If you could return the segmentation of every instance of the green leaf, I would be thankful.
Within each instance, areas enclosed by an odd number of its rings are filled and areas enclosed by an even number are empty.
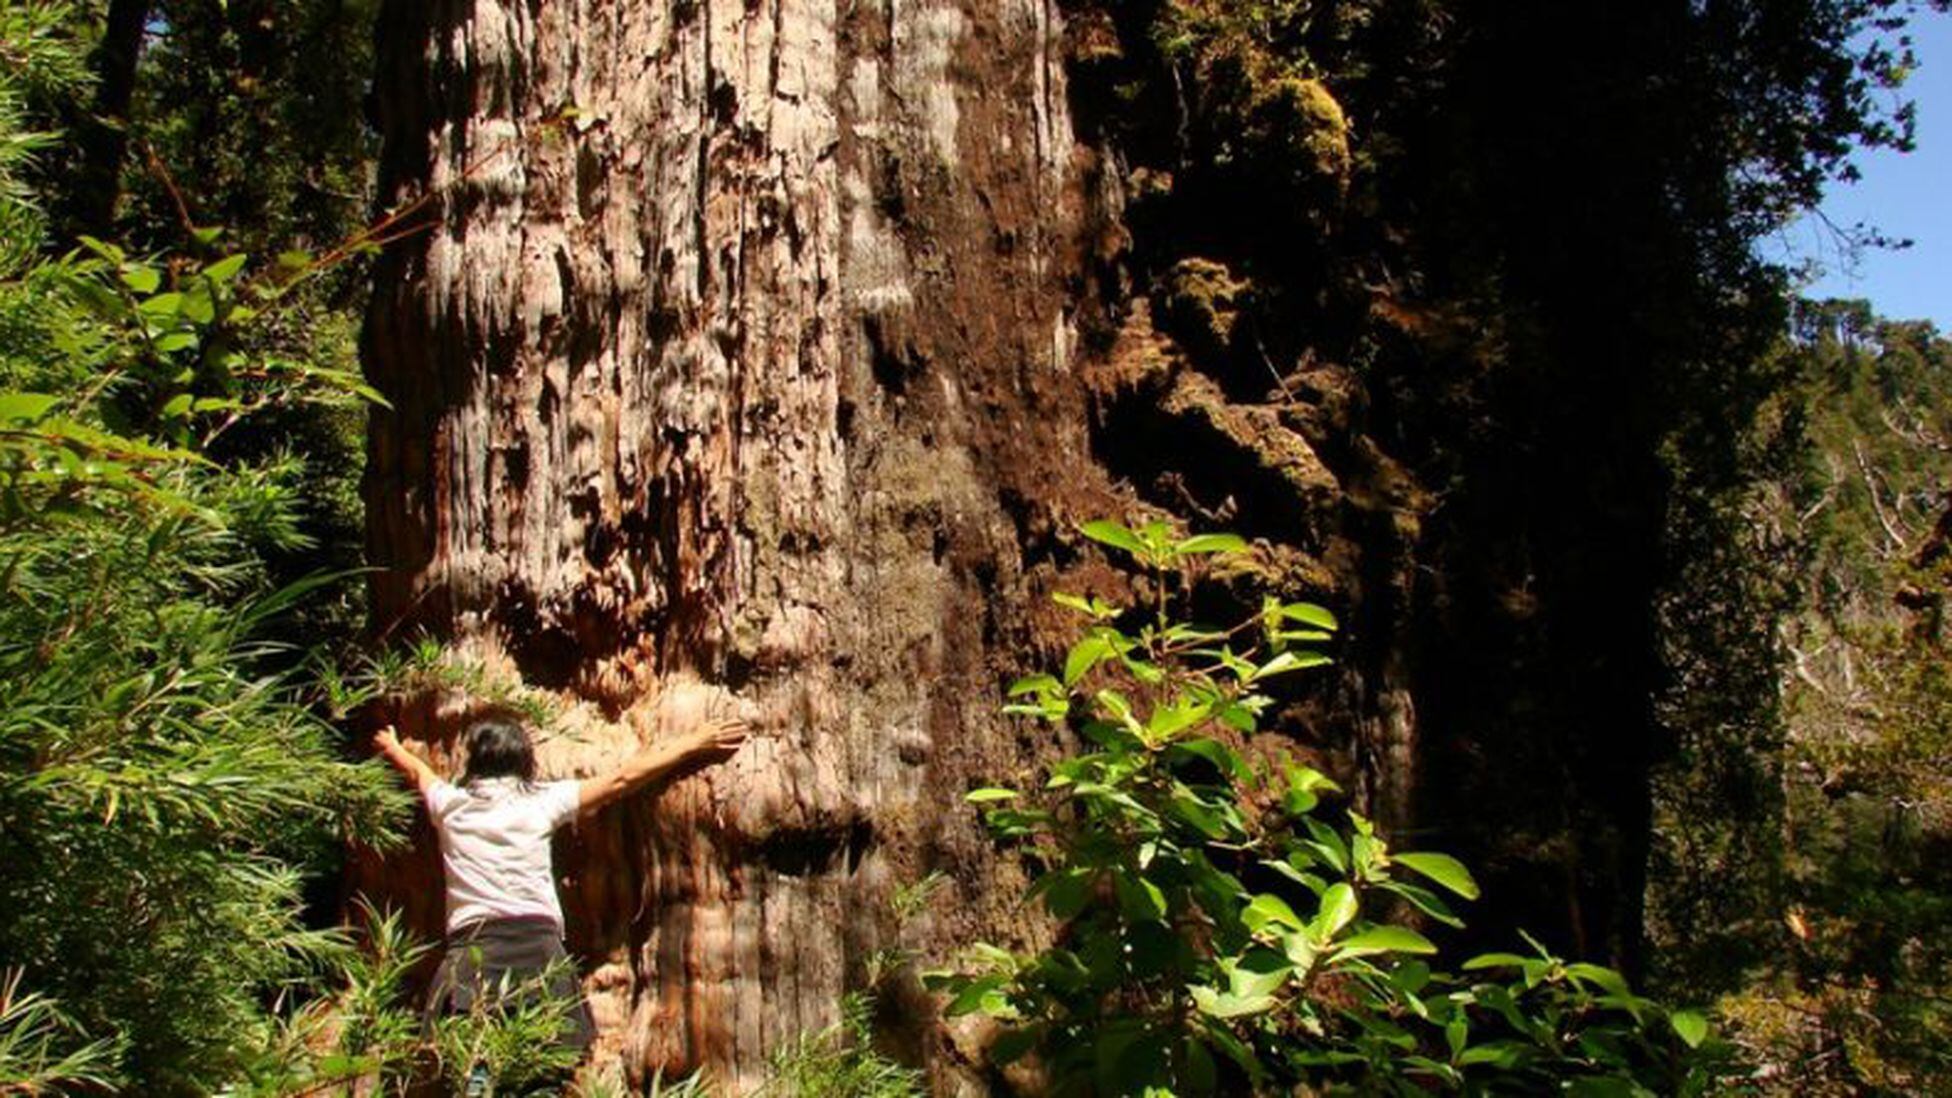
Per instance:
[[[1087,870],[1054,870],[1036,883],[1043,888],[1046,906],[1053,917],[1062,920],[1072,918],[1082,911],[1089,898],[1093,875]]]
[[[1203,986],[1189,987],[1189,993],[1197,1008],[1203,1013],[1216,1018],[1228,1019],[1253,1014],[1265,1013],[1276,1005],[1275,998],[1265,995],[1245,997]]]
[[[1477,971],[1490,968],[1509,967],[1524,967],[1531,959],[1523,956],[1504,952],[1492,952],[1470,958],[1461,965],[1462,971]]]
[[[1339,787],[1324,775],[1312,768],[1296,765],[1284,758],[1282,767],[1288,785],[1283,795],[1283,806],[1290,815],[1300,817],[1312,812],[1319,802],[1318,790],[1339,791]]]
[[[1266,1069],[1259,1061],[1249,1045],[1243,1042],[1226,1027],[1214,1022],[1208,1022],[1205,1027],[1207,1039],[1245,1071],[1256,1083],[1266,1076]]]
[[[1339,873],[1347,873],[1349,869],[1349,853],[1340,836],[1330,827],[1311,817],[1303,820],[1313,841],[1302,844],[1305,848],[1320,856],[1328,865]]]
[[[216,304],[213,298],[208,284],[197,284],[183,296],[179,313],[183,318],[197,325],[208,325],[214,323],[216,316]]]
[[[161,285],[161,273],[156,268],[144,265],[132,265],[122,269],[120,275],[122,282],[133,292],[140,295],[147,295],[155,292]]]
[[[1178,555],[1203,554],[1233,554],[1247,551],[1248,545],[1241,537],[1231,534],[1204,534],[1187,538],[1173,546],[1173,552]]]
[[[188,414],[191,410],[193,398],[191,394],[183,393],[172,398],[163,405],[159,412],[160,417],[165,420],[180,418]]]
[[[1256,896],[1242,911],[1242,921],[1250,931],[1257,931],[1269,925],[1280,925],[1295,931],[1303,930],[1306,926],[1286,902],[1273,894],[1263,893]]]
[[[1073,646],[1066,658],[1062,683],[1067,686],[1075,685],[1094,667],[1114,651],[1113,645],[1101,634],[1094,633],[1083,638]]]
[[[1589,963],[1571,963],[1564,968],[1568,976],[1594,984],[1614,996],[1625,998],[1632,998],[1632,992],[1624,976],[1611,968]]]
[[[1227,839],[1231,833],[1227,814],[1214,806],[1206,803],[1185,786],[1176,784],[1167,808],[1174,817],[1183,821],[1210,839]]]
[[[1461,928],[1464,924],[1433,891],[1401,879],[1392,879],[1379,882],[1381,887],[1408,900],[1412,905],[1438,921],[1450,926]]]
[[[1221,773],[1237,781],[1246,779],[1251,773],[1250,769],[1237,753],[1222,743],[1209,737],[1200,737],[1175,743],[1170,750],[1176,754],[1182,753],[1194,756],[1209,762]]]
[[[1326,665],[1332,662],[1329,657],[1319,653],[1309,652],[1286,651],[1277,654],[1272,659],[1256,668],[1249,677],[1249,681],[1257,681],[1274,675]]]
[[[217,282],[227,282],[235,278],[245,265],[248,257],[243,254],[234,254],[219,260],[205,267],[201,273],[204,277]]]
[[[1052,601],[1062,606],[1088,614],[1092,613],[1090,603],[1083,597],[1062,592],[1054,592],[1051,596]]]
[[[1024,811],[1002,808],[990,810],[984,814],[984,821],[995,837],[1006,840],[1022,838],[1032,834],[1049,823],[1050,817],[1048,813],[1040,811]]]
[[[1252,733],[1256,727],[1256,719],[1254,711],[1247,706],[1237,703],[1225,705],[1216,715],[1222,723],[1242,733]]]
[[[359,398],[377,406],[384,408],[391,409],[392,405],[378,390],[360,381],[350,386],[350,391]],[[242,319],[238,314],[243,310],[237,310],[232,313],[233,322],[242,323]]]
[[[1154,1076],[1163,1063],[1163,1049],[1150,1040],[1146,1027],[1136,1018],[1112,1016],[1085,1037],[1083,1044],[1091,1053],[1097,1090],[1101,1094],[1140,1095],[1145,1092],[1141,1082]]]
[[[146,316],[155,317],[173,317],[181,311],[183,300],[182,293],[172,291],[145,298],[139,305],[140,312]]]
[[[1122,911],[1129,921],[1159,920],[1167,914],[1167,902],[1161,890],[1151,880],[1124,872],[1114,873],[1114,886]]]
[[[127,257],[121,248],[86,234],[79,234],[76,239],[86,250],[111,263],[121,265]]]
[[[975,961],[986,968],[997,971],[1013,971],[1017,962],[1016,955],[991,943],[978,941],[968,948],[968,952]]]
[[[1507,1071],[1516,1066],[1525,1058],[1528,1051],[1522,1044],[1510,1041],[1500,1041],[1467,1048],[1455,1057],[1459,1066],[1471,1066],[1481,1064],[1488,1064]]]
[[[1564,1092],[1571,1098],[1651,1098],[1652,1093],[1630,1079],[1613,1076],[1588,1076],[1572,1079]]]
[[[1325,942],[1349,924],[1359,912],[1359,904],[1353,888],[1346,882],[1337,882],[1329,887],[1322,895],[1318,913],[1309,930],[1318,942]]]
[[[1389,855],[1391,864],[1400,864],[1424,876],[1465,899],[1478,899],[1480,889],[1466,867],[1455,858],[1441,853],[1413,852]]]
[[[1264,859],[1259,864],[1291,881],[1309,888],[1316,893],[1323,891],[1325,886],[1320,878],[1312,874],[1305,873],[1287,861]]]
[[[976,789],[965,794],[964,801],[971,803],[982,803],[1006,800],[1016,798],[1019,794],[1015,791],[1003,788],[988,787]]]
[[[1430,981],[1432,970],[1428,964],[1420,961],[1409,961],[1400,965],[1390,974],[1389,982],[1407,996],[1414,997],[1423,991]]]
[[[15,422],[30,422],[38,420],[58,403],[58,398],[52,395],[33,392],[0,392],[0,421]]]
[[[1327,609],[1311,603],[1292,603],[1279,606],[1276,612],[1281,618],[1306,624],[1321,630],[1332,632],[1338,630],[1339,626],[1336,617]]]
[[[1147,548],[1137,535],[1121,524],[1107,520],[1096,520],[1082,525],[1079,530],[1088,537],[1103,544],[1124,550],[1143,560],[1150,559]]]
[[[1054,677],[1047,674],[1036,674],[1018,679],[1008,688],[1008,696],[1013,698],[1028,694],[1047,694],[1061,691],[1063,685]]]
[[[1677,1035],[1689,1048],[1697,1048],[1707,1036],[1709,1026],[1706,1018],[1698,1012],[1684,1010],[1672,1012],[1669,1017],[1669,1022]]]
[[[1171,550],[1173,530],[1168,523],[1158,520],[1146,522],[1134,532],[1155,562]]]
[[[1379,860],[1386,852],[1386,845],[1373,837],[1373,833],[1366,832],[1359,830],[1351,842],[1351,861],[1354,873],[1359,878],[1367,880],[1377,867]],[[1351,819],[1360,822],[1360,818],[1352,811]]]
[[[1122,692],[1111,689],[1101,689],[1093,696],[1100,708],[1117,720],[1124,727],[1135,734],[1144,730],[1138,721],[1131,703]]]
[[[1403,1065],[1405,1075],[1432,1075],[1454,1086],[1462,1078],[1460,1073],[1451,1065],[1420,1055],[1404,1056],[1399,1062]]]
[[[954,1017],[982,1010],[987,1011],[992,1003],[992,997],[1006,982],[1007,977],[1001,974],[990,974],[973,979],[957,993],[944,1010],[945,1016]]]
[[[1143,745],[1127,726],[1109,720],[1095,719],[1086,722],[1080,729],[1081,734],[1087,739],[1105,748],[1109,751],[1120,755],[1139,750]]]
[[[1336,955],[1338,959],[1387,952],[1419,954],[1432,954],[1436,952],[1436,946],[1419,932],[1405,927],[1390,925],[1378,925],[1364,930],[1340,942]]]
[[[1256,948],[1237,962],[1223,958],[1219,963],[1220,970],[1228,977],[1230,990],[1237,996],[1248,998],[1275,994],[1295,971],[1295,966],[1279,953],[1268,949]]]
[[[1209,716],[1210,711],[1207,705],[1182,698],[1169,705],[1160,706],[1154,710],[1146,724],[1146,730],[1153,742],[1162,742],[1203,721]],[[1223,772],[1229,772],[1224,766]]]

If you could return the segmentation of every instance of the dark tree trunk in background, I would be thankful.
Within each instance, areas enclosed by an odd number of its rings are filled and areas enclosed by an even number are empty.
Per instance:
[[[121,190],[120,179],[129,146],[124,126],[134,94],[137,68],[150,11],[149,0],[110,0],[103,35],[91,60],[97,83],[90,117],[78,120],[73,129],[79,154],[74,184],[68,191],[68,228],[73,232],[106,236],[114,219]]]
[[[1428,207],[1469,226],[1432,265],[1453,272],[1494,267],[1501,272],[1497,368],[1486,372],[1462,423],[1421,415],[1443,456],[1419,471],[1454,486],[1430,531],[1415,685],[1433,734],[1422,751],[1421,821],[1453,840],[1493,884],[1472,923],[1508,944],[1512,925],[1528,926],[1556,948],[1640,972],[1653,768],[1669,749],[1654,713],[1663,670],[1656,607],[1672,574],[1665,535],[1671,476],[1661,450],[1688,409],[1730,399],[1700,377],[1742,370],[1742,349],[1720,350],[1702,278],[1703,251],[1674,197],[1675,177],[1706,168],[1649,150],[1693,150],[1685,57],[1672,46],[1687,35],[1687,7],[1536,2],[1475,5],[1443,113],[1417,141],[1430,159]],[[1712,451],[1712,438],[1686,438],[1673,445],[1689,458]]]

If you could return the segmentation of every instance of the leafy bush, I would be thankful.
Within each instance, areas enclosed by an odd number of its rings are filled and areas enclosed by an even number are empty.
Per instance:
[[[21,992],[18,969],[0,976],[0,1094],[34,1094],[85,1086],[108,1088],[113,1082],[112,1064],[119,1050],[112,1040],[85,1041],[76,1038],[76,1025],[43,995]]]
[[[410,972],[432,948],[409,938],[397,914],[366,910],[364,941],[358,948],[337,941],[326,966],[295,1008],[281,1013],[273,1035],[250,1064],[243,1079],[223,1091],[230,1098],[260,1098],[332,1092],[338,1088],[392,1095],[424,1092],[425,1084],[437,1082],[458,1095],[478,1070],[496,1095],[557,1094],[580,1055],[557,1044],[569,1005],[548,995],[550,972],[477,998],[469,1012],[441,1018],[426,1027],[408,995]],[[578,1093],[608,1093],[607,1084],[597,1080]]]
[[[334,937],[316,981],[282,1003],[265,1037],[239,1077],[222,1091],[229,1098],[259,1098],[317,1093],[363,1081],[378,1084],[385,1093],[399,1092],[411,1082],[422,1045],[421,1020],[406,998],[409,972],[423,959],[429,948],[410,939],[397,914],[367,909],[365,941],[360,947]]]
[[[246,256],[140,258],[99,240],[59,260],[42,259],[44,220],[16,170],[46,139],[20,130],[22,97],[82,91],[68,6],[10,6],[0,25],[10,63],[0,74],[0,183],[10,208],[0,226],[0,662],[0,966],[17,972],[12,1003],[34,1005],[8,1039],[16,1079],[86,1070],[145,1094],[210,1093],[246,1071],[278,1029],[272,1004],[300,989],[339,945],[302,925],[302,875],[354,839],[384,843],[407,800],[378,768],[343,762],[336,732],[316,715],[295,669],[303,651],[278,638],[294,607],[327,581],[275,584],[268,560],[305,551],[301,463],[271,452],[248,463],[225,457],[222,440],[260,415],[307,402],[350,404],[370,395],[353,377],[284,356],[256,333],[290,274],[252,277]],[[198,247],[213,248],[221,234],[200,230]]]
[[[477,996],[469,1012],[438,1018],[433,1025],[432,1046],[439,1077],[456,1093],[462,1093],[472,1075],[483,1073],[497,1095],[557,1094],[580,1058],[581,1050],[558,1043],[566,1024],[565,1011],[575,1005],[550,998],[547,991],[552,974],[545,972],[522,983],[503,986],[496,994]]]
[[[1240,538],[1217,533],[1178,539],[1163,522],[1138,529],[1097,521],[1082,530],[1139,563],[1142,609],[1063,593],[1054,597],[1086,621],[1059,670],[1018,680],[1006,710],[1079,731],[1089,747],[1052,765],[1042,796],[994,787],[969,793],[997,835],[1022,845],[1038,871],[1029,891],[1062,926],[1051,945],[1026,956],[979,945],[965,970],[932,976],[952,1015],[981,1011],[1004,1022],[992,1056],[1004,1064],[1034,1053],[1061,1093],[1146,1094],[1287,1091],[1295,1085],[1365,1093],[1534,1092],[1702,1094],[1718,1083],[1724,1050],[1699,1014],[1667,1009],[1633,993],[1619,974],[1597,965],[1565,962],[1543,951],[1472,957],[1455,974],[1432,966],[1438,947],[1409,920],[1461,925],[1446,897],[1474,899],[1478,888],[1466,868],[1445,854],[1394,851],[1360,814],[1333,825],[1319,811],[1334,783],[1288,756],[1257,769],[1232,744],[1253,733],[1271,700],[1262,690],[1271,679],[1321,665],[1338,623],[1323,607],[1271,598],[1229,628],[1189,624],[1175,613],[1214,564],[1248,551]]]

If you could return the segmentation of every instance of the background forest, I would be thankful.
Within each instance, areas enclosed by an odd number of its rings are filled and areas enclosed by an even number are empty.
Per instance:
[[[992,431],[1005,541],[956,530],[938,502],[919,544],[994,600],[943,600],[976,639],[977,693],[1054,730],[991,735],[924,796],[973,834],[984,811],[997,842],[901,846],[892,928],[847,963],[848,1007],[738,1074],[791,1094],[897,1094],[968,1077],[999,1090],[1070,1081],[1083,1093],[1223,1093],[1307,1084],[1323,1092],[1952,1094],[1952,414],[1952,338],[1856,301],[1809,301],[1756,244],[1817,203],[1861,150],[1910,142],[1908,20],[1945,18],[1945,0],[1768,0],[1632,5],[1566,0],[1066,0],[1060,40],[1076,146],[1091,150],[1092,237],[1069,251],[1082,382],[1061,392],[928,351],[921,321],[870,318],[855,355],[890,424],[953,418],[930,386],[962,371]],[[534,1017],[471,1018],[423,1040],[407,994],[421,956],[403,917],[360,908],[351,893],[415,837],[411,802],[363,748],[377,715],[431,690],[496,694],[544,725],[603,693],[549,663],[617,632],[548,624],[609,605],[493,593],[551,647],[510,684],[449,654],[467,598],[398,607],[412,497],[400,454],[440,363],[403,354],[399,315],[441,272],[418,249],[498,201],[499,165],[424,152],[402,131],[457,103],[430,46],[448,27],[414,0],[6,0],[0,7],[0,1093],[307,1094],[491,1062],[510,1093],[541,1076]],[[889,155],[873,206],[923,248],[953,171]],[[1075,413],[1091,473],[1009,458],[1011,425]],[[1148,972],[1051,960],[1079,941],[1136,951],[1193,912],[1211,929]],[[1194,620],[1261,621],[1268,644],[1247,671],[1192,667]],[[558,102],[521,152],[535,163],[622,123]],[[1094,673],[1187,718],[1124,741]],[[732,682],[763,680],[768,650],[731,640],[697,667]],[[994,781],[1122,791],[1034,808]],[[1287,883],[1213,870],[1241,851],[1280,852]],[[1157,1063],[1103,1051],[1195,1022]],[[570,158],[584,205],[608,162],[587,146]],[[443,338],[512,370],[500,334]],[[1033,247],[997,199],[994,253]],[[876,40],[866,11],[821,24],[845,41]],[[880,407],[846,397],[842,431],[870,434]],[[983,1013],[1004,1026],[980,1039],[940,1035]],[[643,631],[689,638],[685,604]],[[1111,485],[1046,497],[1045,476]],[[767,866],[810,855],[754,840]],[[1153,634],[1120,614],[1159,601]],[[975,962],[952,947],[1007,939]],[[1017,883],[1041,899],[1025,930]]]

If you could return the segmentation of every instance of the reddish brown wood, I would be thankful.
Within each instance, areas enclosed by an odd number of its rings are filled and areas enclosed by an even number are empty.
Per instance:
[[[1091,445],[1092,413],[1125,389],[1109,352],[1081,352],[1079,327],[1144,326],[1144,315],[1099,282],[1124,243],[1117,166],[1072,136],[1055,0],[396,0],[382,18],[383,191],[394,204],[432,190],[432,228],[392,247],[382,262],[367,334],[367,369],[393,405],[373,419],[368,491],[376,621],[393,638],[426,628],[497,674],[561,699],[565,734],[544,748],[551,774],[589,773],[637,745],[631,714],[678,720],[723,697],[752,715],[757,735],[733,763],[583,826],[560,851],[572,934],[604,1034],[599,1060],[621,1060],[634,1077],[701,1064],[748,1081],[781,1042],[829,1024],[872,950],[894,943],[889,888],[940,868],[953,883],[902,940],[941,957],[958,943],[1023,932],[1015,872],[995,858],[960,795],[974,784],[1028,779],[1048,745],[997,715],[1001,688],[1059,636],[1046,594],[1094,566],[1071,528],[1137,503]],[[1336,483],[1293,425],[1181,384],[1154,396],[1193,441],[1273,463],[1330,532],[1295,533],[1334,568],[1352,575]],[[1372,773],[1392,773],[1413,727],[1392,663],[1353,667],[1331,704],[1374,724]],[[439,908],[437,878],[423,847],[420,857],[363,869],[365,886],[411,900],[424,928]],[[447,763],[458,711],[434,699],[405,721]],[[913,1051],[943,1047],[914,988],[894,1025]],[[935,1059],[947,1087],[955,1057]]]

